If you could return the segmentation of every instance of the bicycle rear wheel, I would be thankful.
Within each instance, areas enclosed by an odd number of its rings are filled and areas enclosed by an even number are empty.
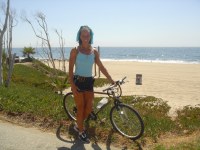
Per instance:
[[[66,113],[71,120],[76,120],[76,116],[77,110],[76,105],[74,99],[73,93],[71,92],[69,93],[67,93],[64,98],[63,101],[63,106]]]
[[[138,112],[128,105],[124,104],[120,104],[117,106],[113,106],[110,112],[110,119],[111,123],[114,128],[115,129],[122,135],[131,139],[135,140],[141,137],[144,131],[144,124],[142,120],[142,119],[138,113]]]

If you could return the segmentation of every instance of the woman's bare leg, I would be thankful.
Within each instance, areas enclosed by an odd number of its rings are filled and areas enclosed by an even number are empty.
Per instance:
[[[82,132],[83,130],[84,116],[85,107],[84,109],[85,106],[84,95],[81,91],[76,97],[74,97],[77,109],[77,116],[76,116],[78,128],[79,128],[79,132]]]
[[[94,97],[94,93],[92,92],[90,92],[86,91],[85,93],[84,91],[84,96],[85,106],[83,118],[86,119],[87,119],[88,115],[91,113],[93,106]]]

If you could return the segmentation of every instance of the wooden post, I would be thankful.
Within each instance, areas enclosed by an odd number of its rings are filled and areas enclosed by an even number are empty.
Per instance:
[[[100,70],[98,66],[98,76],[100,79]],[[98,45],[98,50],[99,56],[100,58],[100,47]]]
[[[97,74],[96,67],[96,63],[94,63],[94,74],[95,72],[94,76],[98,75]]]

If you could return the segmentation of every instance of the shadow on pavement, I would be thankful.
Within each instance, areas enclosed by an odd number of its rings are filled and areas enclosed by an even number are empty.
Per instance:
[[[60,147],[56,150],[71,150],[68,148],[64,147]]]
[[[63,127],[62,123],[58,128],[56,132],[56,135],[58,139],[64,142],[70,143],[74,143],[74,142],[71,138],[71,140],[66,139],[65,137],[61,136],[61,128]]]
[[[77,136],[78,138],[78,133],[74,131],[73,126],[73,122],[68,128],[67,126],[67,131],[70,136],[71,136],[71,140],[68,140],[66,136],[62,136],[61,133],[62,127],[63,129],[63,124],[60,125],[57,129],[56,135],[58,139],[64,142],[69,143],[70,143],[74,144],[70,147],[72,148],[62,147],[57,148],[57,150],[86,150],[86,149],[83,142],[78,139]],[[92,127],[88,129],[89,133],[89,136],[91,140],[92,140],[90,146],[91,144],[91,149],[98,150],[102,150],[102,149],[98,144],[98,139],[97,139],[95,131],[96,131],[96,127]],[[112,140],[108,140],[106,142],[106,148],[109,150],[110,150],[110,147],[111,141]],[[110,132],[111,134],[110,134],[107,136],[111,139],[111,136],[112,138],[112,132]],[[64,128],[66,127],[65,125]]]
[[[92,143],[92,146],[94,150],[103,150],[99,147],[98,142],[98,137],[96,135],[96,126],[91,127],[90,128],[89,123],[85,126],[88,128],[89,132],[89,134],[90,138],[94,140],[94,143]],[[112,133],[113,135],[113,131],[111,128],[111,132],[110,130],[108,137],[106,141],[106,145],[105,143],[106,146],[106,149],[109,150],[110,150],[111,143]]]
[[[57,129],[56,135],[58,139],[64,142],[74,144],[70,147],[72,148],[62,147],[58,147],[57,150],[85,150],[84,144],[80,141],[77,139],[76,140],[77,135],[78,134],[73,131],[72,123],[71,125],[70,125],[68,129],[68,133],[73,136],[71,139],[72,140],[68,140],[66,136],[62,136],[61,133],[61,129],[63,128],[63,124],[61,124]]]
[[[58,150],[86,150],[88,146],[84,146],[84,143],[77,138],[78,137],[78,133],[73,129],[74,124],[72,122],[67,128],[61,124],[57,129],[56,135],[58,139],[62,141],[67,143],[71,143],[72,144],[71,148],[64,147],[60,147],[56,149]],[[89,144],[90,149],[98,150],[102,150],[102,149],[98,144],[98,137],[96,135],[96,126],[89,127],[89,124],[87,124],[88,134],[89,132],[89,137],[91,140],[91,144]],[[111,129],[110,129],[105,145],[107,150],[111,150],[111,146],[113,134],[114,134],[115,130]],[[137,141],[133,141],[134,144],[135,142],[136,149],[141,150],[142,150],[142,148],[141,143]],[[68,133],[66,134],[70,135],[70,139],[71,140],[67,139],[67,136],[63,136],[61,135],[61,131],[63,129]],[[121,150],[126,150],[129,148],[126,146],[122,146]]]

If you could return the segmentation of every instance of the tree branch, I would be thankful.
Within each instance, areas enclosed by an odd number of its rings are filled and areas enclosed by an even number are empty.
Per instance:
[[[0,35],[3,39],[3,36],[6,30],[8,21],[9,13],[10,4],[10,0],[7,0],[7,4],[6,15],[4,23],[3,28],[4,29],[0,30]]]

